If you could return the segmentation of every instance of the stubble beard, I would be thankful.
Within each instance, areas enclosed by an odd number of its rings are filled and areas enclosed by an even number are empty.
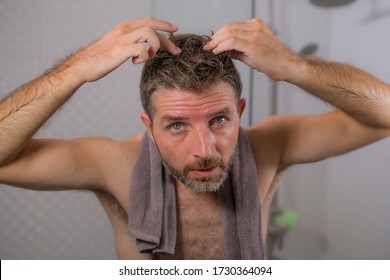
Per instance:
[[[200,193],[215,192],[219,190],[225,180],[226,180],[233,165],[234,160],[235,156],[235,149],[226,165],[221,158],[209,157],[211,158],[199,158],[191,163],[186,165],[182,170],[179,170],[170,165],[160,154],[161,159],[164,166],[172,176],[194,191]],[[223,171],[218,175],[196,178],[190,178],[189,173],[193,170],[206,170],[213,168],[219,168]]]

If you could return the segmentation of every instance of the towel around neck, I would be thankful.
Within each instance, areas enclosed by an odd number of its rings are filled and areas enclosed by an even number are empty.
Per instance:
[[[160,155],[155,144],[149,137],[146,132],[142,139],[140,151],[131,176],[131,186],[129,199],[128,220],[128,233],[136,238],[139,252],[148,253],[175,254],[177,232],[176,209],[176,197],[173,178],[165,169],[161,161]],[[250,145],[244,131],[240,128],[235,159],[229,176],[218,191],[218,201],[221,214],[221,220],[223,227],[224,245],[223,259],[265,259],[265,253],[261,228],[261,212],[256,165]]]

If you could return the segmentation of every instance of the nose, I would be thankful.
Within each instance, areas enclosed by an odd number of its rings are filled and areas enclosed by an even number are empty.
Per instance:
[[[192,153],[194,157],[207,158],[211,157],[215,152],[216,150],[216,139],[212,132],[207,128],[200,128],[198,129],[197,129],[193,136],[193,142]]]

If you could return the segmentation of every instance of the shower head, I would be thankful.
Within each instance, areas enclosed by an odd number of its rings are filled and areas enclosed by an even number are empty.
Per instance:
[[[317,6],[329,8],[332,7],[338,7],[346,5],[351,3],[355,1],[356,0],[310,0],[311,3]]]

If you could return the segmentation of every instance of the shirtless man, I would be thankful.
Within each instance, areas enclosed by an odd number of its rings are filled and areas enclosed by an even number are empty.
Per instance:
[[[72,56],[53,70],[17,89],[0,103],[0,183],[36,190],[88,189],[96,193],[110,219],[114,232],[118,258],[147,259],[164,257],[137,253],[134,238],[127,233],[127,214],[130,183],[130,174],[139,153],[141,135],[137,135],[127,141],[119,142],[101,137],[77,139],[71,141],[31,139],[38,129],[85,83],[99,80],[128,60],[136,64],[143,63],[153,58],[160,48],[175,56],[180,56],[180,49],[157,31],[176,32],[178,27],[166,22],[150,18],[122,23],[100,39]],[[259,19],[253,19],[248,21],[228,24],[216,32],[204,47],[205,51],[218,55],[225,52],[275,80],[284,80],[297,86],[333,105],[339,109],[324,114],[308,116],[273,116],[245,130],[254,154],[258,176],[259,194],[262,210],[262,232],[265,240],[269,208],[281,174],[289,165],[317,161],[342,154],[379,140],[390,135],[390,87],[364,72],[351,66],[315,60],[298,56],[283,46]],[[181,171],[184,166],[198,158],[219,158],[227,165],[236,144],[241,115],[245,106],[244,100],[235,100],[233,87],[225,83],[218,83],[204,89],[199,95],[178,88],[167,90],[156,90],[151,98],[152,113],[142,113],[141,118],[149,135],[155,141],[165,162],[173,169]],[[199,191],[189,188],[175,178],[178,218],[178,226],[176,254],[170,257],[180,259],[222,258],[222,233],[215,192],[201,192],[205,187],[218,188],[218,180],[225,171],[216,167],[206,170],[195,170],[184,177]],[[207,252],[200,247],[211,248]],[[199,182],[203,179],[211,184]]]

